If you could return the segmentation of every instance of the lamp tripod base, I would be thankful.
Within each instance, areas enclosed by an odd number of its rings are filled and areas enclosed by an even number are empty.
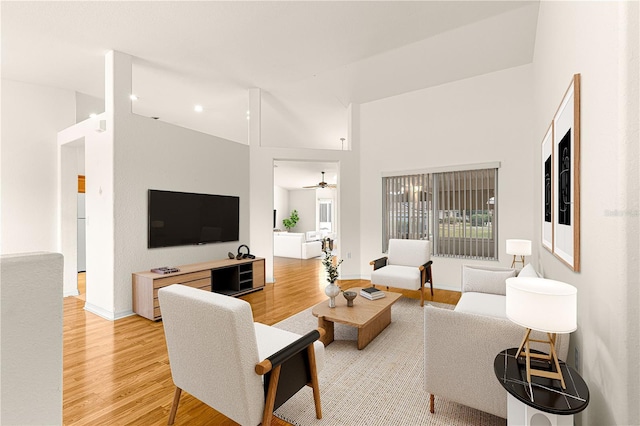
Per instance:
[[[513,255],[513,260],[511,266],[511,268],[514,268],[516,263],[521,263],[523,268],[524,268],[525,264],[525,256],[523,255],[521,255],[519,260],[516,259],[516,255]]]
[[[556,351],[555,347],[557,335],[556,333],[547,333],[547,340],[530,339],[530,336],[532,329],[527,328],[523,339],[516,353],[516,359],[521,356],[525,357],[526,361],[527,381],[531,384],[531,376],[535,376],[558,380],[560,381],[563,389],[566,389],[566,385],[562,373]],[[556,371],[552,371],[536,369],[531,367],[531,358],[538,360],[542,360],[547,361],[555,365]],[[549,354],[539,354],[531,352],[531,342],[549,344],[550,347]]]

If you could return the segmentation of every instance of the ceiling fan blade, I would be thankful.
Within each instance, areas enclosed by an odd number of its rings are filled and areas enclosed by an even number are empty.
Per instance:
[[[335,184],[328,184],[328,183],[324,181],[324,173],[326,172],[321,172],[322,174],[322,180],[317,185],[309,186],[303,186],[302,188],[306,189],[321,188],[335,188],[338,186]]]

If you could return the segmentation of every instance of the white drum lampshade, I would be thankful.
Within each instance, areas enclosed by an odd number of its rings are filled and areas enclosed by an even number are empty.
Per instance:
[[[516,239],[507,239],[506,242],[506,253],[512,255],[513,255],[513,261],[511,267],[514,268],[516,261],[516,256],[520,256],[520,260],[517,262],[521,262],[524,268],[525,262],[525,256],[530,256],[531,254],[532,244],[530,240]]]
[[[520,278],[507,278],[506,283],[506,314],[509,319],[517,324],[530,329],[551,333],[569,333],[577,330],[577,289],[573,286],[562,282],[541,278],[524,277]]]
[[[506,279],[506,316],[513,322],[526,328],[526,332],[521,344],[516,353],[516,357],[527,356],[527,381],[531,384],[531,375],[555,379],[561,382],[562,388],[566,388],[555,348],[557,333],[569,333],[577,330],[577,290],[574,286],[558,281],[540,278],[526,277],[519,278],[515,277]],[[551,362],[555,367],[555,371],[539,370],[530,367],[530,358],[546,360]],[[530,342],[548,343],[550,347],[549,354],[537,354],[531,352]],[[547,332],[548,340],[537,340],[529,338],[532,330]]]

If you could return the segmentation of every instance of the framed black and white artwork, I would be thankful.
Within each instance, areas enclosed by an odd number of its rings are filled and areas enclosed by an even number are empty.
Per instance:
[[[551,202],[552,238],[552,252],[562,261],[574,271],[578,272],[580,268],[580,93],[580,74],[575,74],[553,119],[552,130],[551,179],[553,183],[550,198]]]
[[[541,156],[542,196],[542,210],[541,214],[542,222],[542,246],[553,253],[553,218],[554,214],[553,207],[553,160],[553,123],[551,123],[546,133],[542,143],[541,152]]]

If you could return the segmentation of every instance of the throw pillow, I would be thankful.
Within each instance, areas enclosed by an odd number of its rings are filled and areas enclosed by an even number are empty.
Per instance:
[[[502,295],[506,295],[506,279],[517,276],[515,269],[497,270],[491,270],[464,266],[463,275],[463,292],[478,292]]]
[[[527,277],[540,278],[539,274],[535,271],[534,267],[529,263],[519,272],[518,277]]]

